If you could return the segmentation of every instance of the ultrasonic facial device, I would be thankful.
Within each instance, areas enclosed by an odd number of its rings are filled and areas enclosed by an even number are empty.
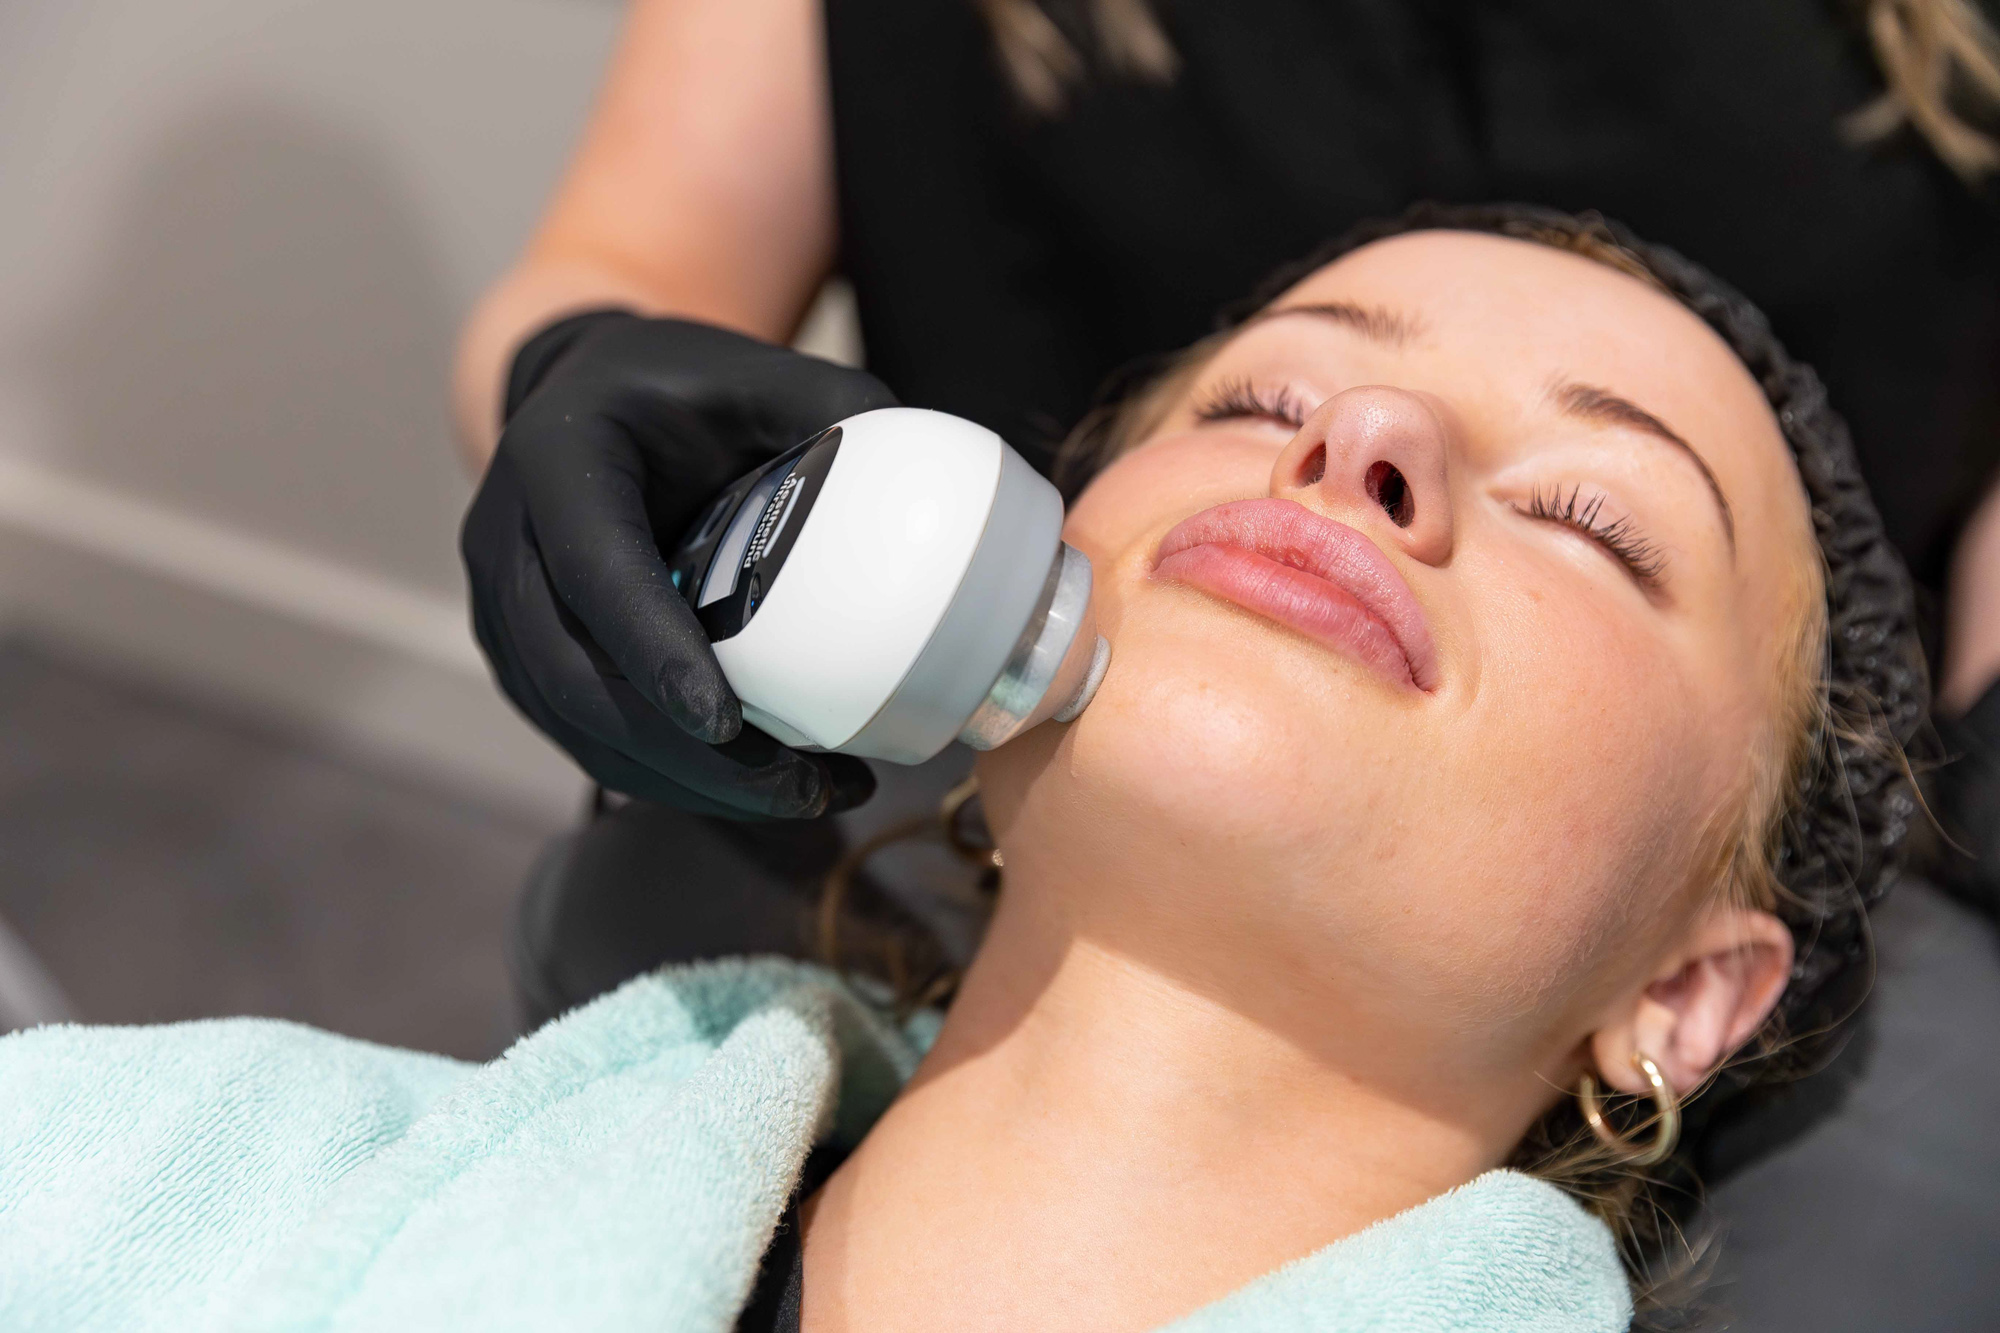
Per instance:
[[[1090,702],[1108,666],[1109,646],[1094,630],[1089,559],[1060,539],[1064,508],[1057,490],[993,432],[954,415],[890,407],[846,418],[727,487],[692,525],[668,562],[675,585],[693,607],[749,722],[789,745],[915,765],[957,739],[976,749],[990,749],[1047,720],[1072,721]]]

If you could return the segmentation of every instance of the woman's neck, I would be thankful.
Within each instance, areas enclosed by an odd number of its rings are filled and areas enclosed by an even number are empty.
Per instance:
[[[1506,1132],[1457,1122],[1375,1089],[1217,1000],[1091,943],[1046,905],[1059,900],[1013,884],[933,1050],[907,1090],[807,1209],[805,1330],[1150,1328],[1222,1296],[1248,1280],[1470,1179],[1505,1157]]]

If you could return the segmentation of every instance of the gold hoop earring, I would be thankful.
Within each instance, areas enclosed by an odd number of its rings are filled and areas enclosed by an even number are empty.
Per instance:
[[[977,775],[970,775],[946,794],[940,804],[938,819],[947,846],[961,858],[980,867],[995,870],[1005,868],[1001,851],[990,842],[982,843],[967,836],[960,820],[960,814],[974,797],[979,795]]]
[[[816,931],[820,961],[837,970],[841,969],[840,920],[854,875],[871,856],[893,844],[935,833],[955,855],[983,869],[995,882],[1005,862],[998,847],[969,837],[959,816],[978,793],[977,776],[969,776],[945,795],[935,816],[918,816],[885,828],[845,852],[823,879],[816,914]],[[927,992],[921,1003],[928,1003],[936,997]],[[948,975],[955,984],[956,973]]]
[[[1650,1145],[1642,1147],[1612,1128],[1604,1118],[1594,1077],[1586,1071],[1581,1077],[1575,1093],[1581,1112],[1595,1136],[1607,1147],[1626,1155],[1631,1165],[1641,1167],[1654,1165],[1666,1159],[1674,1149],[1680,1131],[1680,1112],[1677,1098],[1654,1061],[1635,1051],[1632,1064],[1647,1078],[1656,1109],[1654,1138]]]

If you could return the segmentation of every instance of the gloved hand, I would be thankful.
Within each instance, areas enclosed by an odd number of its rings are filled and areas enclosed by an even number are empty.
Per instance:
[[[475,633],[505,693],[605,788],[707,814],[802,818],[858,804],[873,791],[873,775],[858,758],[794,752],[742,721],[740,705],[661,556],[710,498],[733,479],[841,418],[897,402],[885,386],[868,374],[702,324],[602,310],[566,318],[529,339],[515,358],[508,385],[503,434],[464,524],[460,545],[469,572]]]

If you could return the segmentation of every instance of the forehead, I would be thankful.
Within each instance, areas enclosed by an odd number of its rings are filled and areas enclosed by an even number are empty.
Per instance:
[[[1533,242],[1469,232],[1425,231],[1393,237],[1362,248],[1312,273],[1273,303],[1274,308],[1339,301],[1401,317],[1408,331],[1402,347],[1413,361],[1436,355],[1473,359],[1497,379],[1558,373],[1611,388],[1651,407],[1677,406],[1690,432],[1700,423],[1725,434],[1753,433],[1768,425],[1767,441],[1783,447],[1765,397],[1733,352],[1708,326],[1669,294],[1594,260]]]
[[[1378,241],[1312,273],[1273,303],[1273,308],[1340,302],[1401,317],[1408,331],[1401,345],[1384,351],[1382,364],[1419,376],[1446,398],[1480,393],[1539,410],[1550,383],[1565,380],[1603,387],[1640,405],[1673,427],[1708,462],[1737,513],[1764,520],[1791,541],[1805,522],[1804,497],[1778,424],[1759,386],[1723,339],[1675,298],[1603,263],[1537,243],[1469,232],[1425,231]],[[1300,330],[1279,335],[1289,339],[1351,336],[1338,332]],[[1319,323],[1300,317],[1267,322],[1270,327]]]

